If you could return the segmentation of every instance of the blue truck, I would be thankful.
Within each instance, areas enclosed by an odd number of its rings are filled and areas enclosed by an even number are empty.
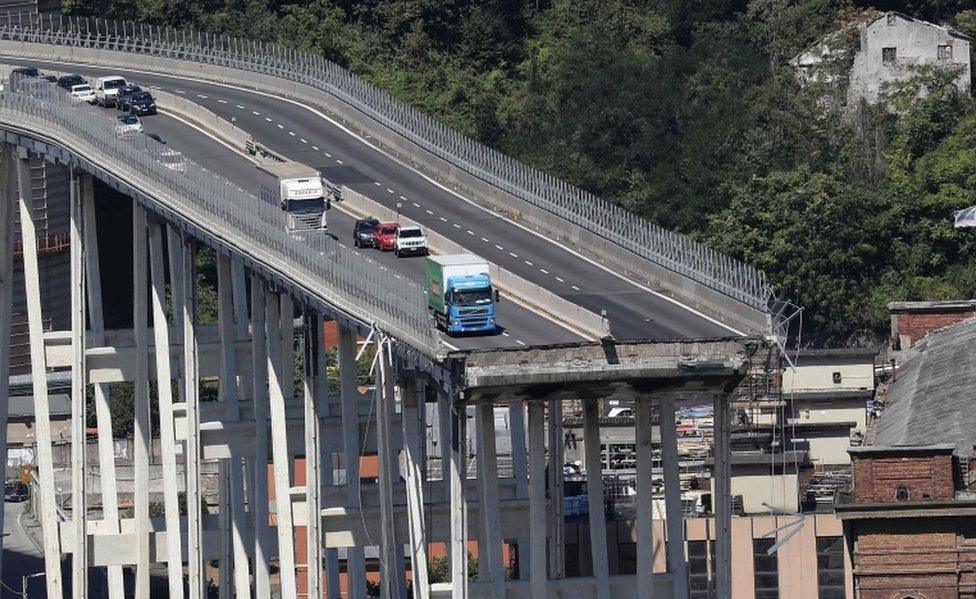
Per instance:
[[[429,308],[433,314],[437,328],[450,334],[469,333],[493,334],[496,330],[496,304],[498,300],[498,293],[493,289],[488,262],[474,254],[428,256],[425,265],[425,288]]]

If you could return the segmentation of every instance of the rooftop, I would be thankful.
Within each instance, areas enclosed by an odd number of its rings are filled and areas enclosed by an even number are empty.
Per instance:
[[[976,410],[972,409],[973,396],[976,391],[976,318],[972,318],[930,333],[913,346],[910,357],[899,367],[896,379],[887,387],[889,406],[878,421],[875,445],[881,447],[951,445],[957,453],[968,455],[976,442]]]
[[[891,302],[886,305],[890,313],[902,313],[907,312],[916,313],[937,312],[941,313],[946,312],[957,312],[976,311],[976,300],[942,300],[938,301],[905,301]]]

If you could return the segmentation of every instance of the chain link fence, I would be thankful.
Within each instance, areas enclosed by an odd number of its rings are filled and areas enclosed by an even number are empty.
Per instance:
[[[464,136],[320,56],[271,43],[188,30],[103,19],[19,13],[0,18],[0,39],[142,54],[215,65],[276,77],[310,86],[334,96],[423,149],[487,183],[636,254],[642,258],[761,311],[765,312],[774,293],[763,272],[707,247],[686,236],[666,230],[619,207]]]
[[[432,358],[440,351],[440,341],[430,323],[423,289],[408,279],[381,269],[378,263],[347,247],[325,233],[299,234],[289,231],[288,214],[188,159],[173,161],[173,150],[144,134],[128,134],[118,128],[117,119],[76,100],[52,83],[14,76],[0,94],[0,127],[42,135],[66,145],[117,178],[142,191],[168,209],[300,286],[308,293],[368,324],[377,326]]]

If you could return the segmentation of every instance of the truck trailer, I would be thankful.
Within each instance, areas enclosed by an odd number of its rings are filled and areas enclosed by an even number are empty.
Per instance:
[[[434,317],[437,328],[450,334],[465,333],[477,333],[492,334],[496,331],[495,305],[498,300],[498,293],[493,289],[488,261],[472,254],[427,256],[425,267],[425,288],[429,307]]]
[[[304,164],[292,161],[260,161],[256,166],[263,179],[261,184],[260,197],[265,201],[278,206],[289,214],[289,229],[323,230],[327,229],[327,211],[331,206],[331,202],[340,200],[338,189],[324,180],[318,170]]]

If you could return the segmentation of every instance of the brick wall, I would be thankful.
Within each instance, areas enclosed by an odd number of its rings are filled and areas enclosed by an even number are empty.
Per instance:
[[[859,503],[873,503],[877,502],[892,503],[897,501],[897,491],[899,487],[907,487],[909,495],[908,502],[954,499],[955,494],[952,459],[951,454],[937,455],[909,456],[854,456],[853,463],[854,484],[853,488],[854,502]]]
[[[929,332],[936,330],[975,316],[972,310],[965,311],[928,312],[918,313],[897,313],[892,315],[893,323],[893,342],[898,344],[895,348],[907,349]]]

